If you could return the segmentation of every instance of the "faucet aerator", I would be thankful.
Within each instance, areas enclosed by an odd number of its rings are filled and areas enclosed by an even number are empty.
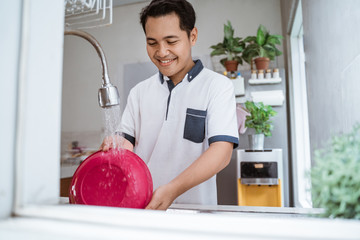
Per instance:
[[[112,85],[113,84],[107,84],[106,86],[102,86],[99,90],[98,92],[98,96],[99,106],[103,108],[109,108],[120,104],[120,99],[117,87]]]

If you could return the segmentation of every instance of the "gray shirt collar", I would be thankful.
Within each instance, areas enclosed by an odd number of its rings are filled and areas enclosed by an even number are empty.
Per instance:
[[[200,72],[201,72],[204,67],[200,59],[194,61],[195,65],[192,68],[188,73],[187,78],[190,83]],[[164,82],[164,77],[162,73],[160,71],[159,74],[161,84],[165,83]]]

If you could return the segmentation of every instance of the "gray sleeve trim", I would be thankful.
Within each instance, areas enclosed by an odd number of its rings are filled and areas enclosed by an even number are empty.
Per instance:
[[[124,134],[124,138],[131,142],[134,147],[135,145],[135,138],[132,136],[125,133],[122,134]]]
[[[209,145],[214,142],[223,141],[233,143],[234,145],[233,147],[234,149],[238,147],[239,141],[239,139],[235,137],[231,136],[223,135],[219,135],[211,137],[208,139]]]

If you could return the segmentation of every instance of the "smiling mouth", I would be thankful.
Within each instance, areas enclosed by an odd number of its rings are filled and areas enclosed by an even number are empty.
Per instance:
[[[172,64],[177,58],[173,58],[175,59],[161,60],[158,59],[159,64],[162,66],[168,66]]]

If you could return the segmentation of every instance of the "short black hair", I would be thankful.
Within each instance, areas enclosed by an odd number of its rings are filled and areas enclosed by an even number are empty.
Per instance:
[[[179,17],[180,25],[180,29],[186,31],[189,37],[191,32],[195,25],[196,15],[192,5],[185,0],[152,0],[150,4],[147,7],[143,8],[140,14],[140,21],[142,26],[145,33],[145,27],[148,17],[157,17],[164,16],[169,14],[174,13]]]

